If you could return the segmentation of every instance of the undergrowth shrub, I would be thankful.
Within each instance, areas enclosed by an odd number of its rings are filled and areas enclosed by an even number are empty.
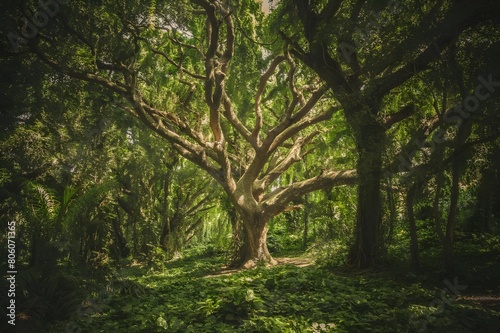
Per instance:
[[[317,258],[316,262],[319,266],[324,267],[330,268],[343,266],[345,265],[348,252],[348,247],[345,243],[341,242],[332,242],[334,241],[329,242],[319,243],[312,245],[307,252]]]
[[[84,293],[81,287],[81,279],[71,274],[58,269],[48,272],[43,272],[36,268],[29,268],[18,271],[16,282],[17,286],[16,291],[17,316],[16,325],[16,329],[20,332],[26,333],[33,332],[40,332],[40,328],[48,323],[69,318],[76,309],[84,297]]]

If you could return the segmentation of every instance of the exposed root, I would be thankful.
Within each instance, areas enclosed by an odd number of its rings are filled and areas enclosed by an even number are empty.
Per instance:
[[[243,263],[240,267],[242,269],[250,269],[254,268],[259,265],[267,267],[271,267],[277,265],[278,261],[271,257],[270,258],[266,260],[260,259],[262,260],[254,259],[250,259]]]

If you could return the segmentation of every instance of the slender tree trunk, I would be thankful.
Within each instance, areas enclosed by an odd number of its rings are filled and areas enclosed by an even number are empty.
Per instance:
[[[415,273],[419,273],[420,269],[420,263],[418,241],[418,236],[415,218],[414,211],[414,204],[416,193],[419,189],[418,183],[416,183],[408,190],[405,203],[409,225],[410,237],[410,252],[411,256],[410,263],[411,270]]]
[[[183,218],[179,213],[175,213],[173,217],[167,220],[167,223],[163,225],[162,233],[160,239],[161,245],[163,249],[167,254],[168,258],[173,258],[179,252],[183,246],[183,242],[184,236],[182,233]]]
[[[308,196],[306,193],[304,203],[303,220],[304,224],[303,235],[303,248],[304,252],[307,248],[308,238],[308,229],[309,219]]]
[[[169,249],[165,241],[170,231],[169,212],[169,201],[170,185],[173,171],[170,166],[165,176],[163,190],[162,225],[162,233],[160,239],[160,243],[163,249],[166,251]]]
[[[454,234],[457,212],[459,193],[459,184],[460,174],[459,169],[458,162],[454,161],[452,167],[452,181],[450,197],[450,204],[448,217],[447,221],[445,238],[444,249],[444,254],[445,268],[448,273],[453,273],[456,267],[455,264],[454,241]]]
[[[450,203],[445,235],[444,252],[444,263],[446,271],[452,275],[455,271],[456,267],[454,247],[454,236],[458,205],[459,195],[460,190],[459,183],[462,172],[462,167],[467,163],[463,156],[457,155],[452,158],[452,178],[450,194]],[[450,47],[450,65],[456,78],[462,98],[465,100],[469,95],[464,83],[463,71],[461,71],[456,58],[456,44],[452,44]],[[455,139],[455,153],[458,151],[472,133],[472,122],[469,117],[461,122]]]
[[[127,245],[127,242],[124,236],[119,222],[121,218],[120,217],[120,213],[118,207],[116,205],[115,209],[117,216],[117,218],[113,218],[112,221],[113,232],[118,248],[120,255],[121,258],[126,258],[130,253],[130,251]]]
[[[80,238],[80,246],[79,261],[82,263],[86,263],[87,261],[89,250],[89,246],[88,241],[89,243],[89,237],[86,233],[82,233],[82,235]]]
[[[482,233],[490,233],[492,229],[491,226],[491,221],[493,202],[493,192],[489,189],[484,198],[479,200],[482,202],[482,211],[479,231]]]
[[[452,180],[450,194],[450,205],[446,228],[444,248],[444,262],[446,271],[451,274],[455,272],[456,266],[454,248],[454,234],[457,215],[459,195],[460,190],[459,185],[461,175],[466,163],[464,156],[457,155],[452,158]],[[460,147],[464,144],[472,132],[472,123],[469,119],[465,119],[460,125],[455,141],[455,152],[459,151]],[[466,95],[465,89],[462,87],[462,96]]]
[[[444,175],[442,170],[443,160],[443,147],[439,146],[438,148],[438,162],[439,166],[438,168],[438,172],[436,176],[436,187],[434,200],[433,205],[433,213],[434,217],[435,229],[439,239],[441,245],[444,245],[445,241],[445,237],[442,228],[441,211],[439,205],[443,185],[444,181]]]
[[[137,221],[135,217],[133,219],[132,226],[132,230],[133,248],[133,256],[136,257],[138,256],[138,238],[137,225]]]
[[[496,186],[498,182],[495,173],[490,169],[483,171],[482,179],[477,191],[476,207],[476,211],[475,216],[478,216],[475,220],[474,227],[478,229],[479,232],[483,233],[487,233],[491,232],[491,218],[493,213],[494,201],[494,191]]]
[[[163,250],[168,253],[170,250],[170,235],[171,233],[169,220],[167,219],[166,224],[165,221],[164,221],[160,238],[160,243]]]
[[[394,195],[392,187],[392,182],[390,178],[389,178],[387,186],[387,197],[389,212],[389,217],[388,221],[389,223],[388,227],[389,229],[387,233],[387,237],[384,242],[385,244],[384,253],[387,253],[387,250],[391,243],[392,243],[394,231],[396,220],[396,204],[394,199]]]

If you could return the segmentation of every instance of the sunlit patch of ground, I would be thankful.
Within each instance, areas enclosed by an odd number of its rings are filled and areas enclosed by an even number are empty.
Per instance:
[[[314,259],[305,257],[280,257],[274,258],[278,264],[274,266],[287,265],[293,265],[297,267],[306,267],[314,264]],[[206,278],[212,277],[223,276],[228,276],[241,271],[245,270],[244,268],[232,269],[227,268],[223,268],[221,271],[214,274],[206,275]]]
[[[461,300],[469,301],[477,305],[479,305],[485,308],[495,312],[499,314],[500,316],[500,295],[464,295],[460,297],[460,299]]]

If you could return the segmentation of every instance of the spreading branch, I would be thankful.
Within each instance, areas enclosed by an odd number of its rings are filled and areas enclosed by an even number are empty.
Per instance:
[[[325,171],[315,177],[302,181],[296,182],[284,187],[277,188],[264,196],[262,200],[262,204],[270,214],[276,213],[280,212],[287,207],[290,202],[298,199],[306,194],[317,190],[336,186],[347,185],[354,185],[357,180],[357,174],[355,170],[346,170],[342,171]]]

